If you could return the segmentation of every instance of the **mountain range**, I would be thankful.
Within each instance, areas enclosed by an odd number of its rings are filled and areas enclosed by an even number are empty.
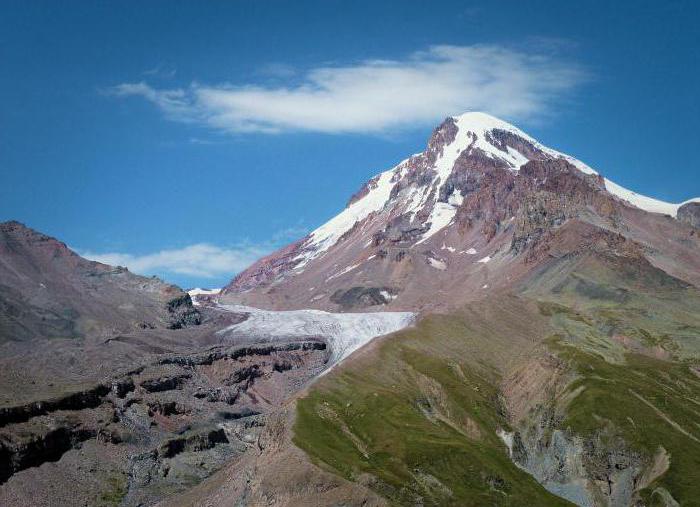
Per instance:
[[[577,159],[543,145],[513,125],[483,113],[471,112],[445,119],[433,132],[425,149],[369,180],[336,216],[305,237],[252,264],[220,291],[196,290],[187,293],[167,283],[80,258],[60,242],[16,222],[0,223],[0,505],[510,505],[653,506],[700,505],[700,198],[673,205],[622,188]]]

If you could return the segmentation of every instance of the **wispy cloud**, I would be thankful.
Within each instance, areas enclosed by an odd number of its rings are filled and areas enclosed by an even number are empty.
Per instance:
[[[216,141],[209,139],[202,138],[196,137],[190,137],[188,141],[190,144],[199,145],[211,145],[218,144],[217,141]]]
[[[367,60],[344,66],[320,66],[307,71],[292,85],[274,86],[249,83],[210,85],[195,83],[181,89],[158,89],[145,82],[125,83],[110,88],[107,92],[120,97],[139,96],[153,103],[171,120],[200,124],[227,133],[306,131],[330,133],[378,133],[432,123],[448,115],[471,110],[481,110],[513,120],[535,119],[551,113],[554,104],[586,79],[586,73],[577,65],[563,60],[550,52],[522,51],[494,45],[455,46],[441,45],[411,54],[400,60]]]
[[[284,244],[297,240],[307,235],[311,230],[305,225],[303,220],[299,220],[296,224],[280,230],[274,233],[272,237],[272,243],[277,245]]]
[[[144,71],[142,75],[158,77],[168,79],[175,77],[176,73],[177,72],[175,68],[164,64],[159,64],[156,66],[151,68]]]
[[[133,272],[146,275],[159,274],[157,275],[174,274],[202,278],[212,278],[224,276],[231,276],[244,269],[260,257],[269,253],[274,249],[271,245],[243,246],[227,248],[205,243],[198,243],[181,248],[163,250],[153,253],[141,255],[135,255],[126,253],[112,252],[101,253],[92,251],[78,251],[81,255],[89,259],[112,265],[126,266]]]

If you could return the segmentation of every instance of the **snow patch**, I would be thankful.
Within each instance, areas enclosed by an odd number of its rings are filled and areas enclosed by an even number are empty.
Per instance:
[[[406,200],[408,203],[406,207],[405,212],[411,216],[411,222],[414,217],[416,212],[423,207],[427,198],[429,191],[429,187],[425,186],[427,187],[411,188],[410,193]]]
[[[400,166],[397,166],[380,174],[373,185],[371,183],[367,194],[347,207],[340,213],[311,233],[307,251],[299,257],[302,257],[299,267],[303,267],[308,261],[316,257],[336,243],[339,239],[357,223],[363,220],[372,213],[382,210],[387,202],[394,184],[391,180],[395,171]]]
[[[605,187],[609,192],[636,207],[649,212],[669,215],[675,218],[679,208],[685,204],[692,202],[700,202],[700,198],[693,199],[677,204],[670,203],[653,198],[638,194],[615,183],[605,178]]]
[[[222,289],[220,288],[209,289],[203,288],[194,288],[187,291],[190,296],[205,295],[216,295],[220,293]]]
[[[200,306],[200,302],[198,300],[198,296],[218,295],[222,289],[220,288],[209,289],[203,288],[194,288],[187,291],[191,298],[193,306]]]
[[[454,206],[459,206],[463,203],[464,199],[460,192],[456,189],[455,189],[448,199],[448,203]]]
[[[380,293],[381,296],[388,302],[392,301],[392,300],[396,299],[397,295],[394,295],[385,290],[381,290]]]
[[[514,433],[505,431],[499,428],[496,432],[498,437],[503,441],[506,446],[508,450],[509,458],[513,456]]]
[[[477,261],[479,263],[487,263],[491,260],[491,256],[487,256],[489,255],[486,256],[482,258]]]
[[[433,267],[439,270],[443,270],[443,271],[447,269],[447,266],[445,262],[441,260],[430,257],[428,259],[429,264]]]
[[[448,203],[436,202],[427,221],[431,223],[429,230],[425,232],[422,238],[416,242],[416,245],[424,242],[449,224],[455,216],[457,208]]]
[[[328,277],[325,281],[326,283],[331,280],[335,278],[339,277],[351,271],[360,266],[360,264],[359,263],[347,267],[335,274]]]
[[[502,130],[511,132],[532,142],[531,138],[515,127],[505,122],[487,114],[479,112],[469,112],[453,118],[459,130],[455,142],[459,141],[461,147],[471,146],[471,150],[479,149],[489,158],[502,160],[508,164],[512,170],[518,171],[521,166],[528,162],[527,158],[516,150],[508,147],[506,152],[499,149],[488,141],[487,134],[494,130]]]

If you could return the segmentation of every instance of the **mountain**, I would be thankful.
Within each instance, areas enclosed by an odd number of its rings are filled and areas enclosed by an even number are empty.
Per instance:
[[[426,149],[371,179],[339,214],[306,237],[261,260],[234,278],[217,301],[280,309],[315,308],[347,312],[405,310],[419,312],[417,324],[367,344],[313,384],[295,404],[283,412],[280,443],[228,468],[167,505],[225,505],[230,498],[245,498],[249,504],[318,505],[504,505],[661,506],[700,505],[700,412],[700,201],[669,204],[623,189],[577,159],[547,147],[513,126],[480,112],[446,119],[432,134]],[[327,493],[322,498],[298,485],[302,482]],[[320,475],[317,464],[335,476]]]
[[[274,436],[274,419],[279,408],[312,380],[376,336],[393,332],[413,324],[413,313],[332,314],[309,309],[291,314],[240,307],[223,307],[211,302],[219,290],[193,289],[189,295],[177,287],[157,279],[138,276],[123,268],[86,260],[57,240],[14,221],[0,224],[0,506],[151,505],[167,497],[176,496]]]
[[[588,507],[700,505],[700,201],[675,205],[640,196],[613,183],[580,161],[546,147],[512,125],[478,112],[445,119],[432,135],[425,150],[370,180],[349,202],[344,211],[306,237],[255,263],[223,289],[192,289],[190,295],[162,281],[83,259],[58,241],[11,221],[0,226],[0,505],[123,505],[200,506],[256,505],[385,506],[579,505]]]
[[[111,334],[141,328],[177,328],[199,324],[199,316],[192,306],[188,295],[178,288],[158,279],[138,276],[121,267],[113,267],[81,258],[60,241],[35,231],[17,222],[5,222],[0,224],[0,340],[25,340],[40,337],[78,338],[90,334]]]
[[[573,220],[582,222],[597,230],[618,234],[643,246],[650,261],[672,274],[697,284],[700,276],[695,237],[700,211],[700,198],[680,204],[671,204],[636,194],[608,180],[581,161],[547,147],[510,124],[483,113],[468,113],[447,119],[432,133],[426,149],[371,179],[351,199],[342,212],[304,238],[260,260],[234,278],[222,293],[222,300],[275,308],[318,308],[343,311],[358,308],[418,310],[425,311],[458,307],[489,292],[513,285],[546,257],[551,233]]]

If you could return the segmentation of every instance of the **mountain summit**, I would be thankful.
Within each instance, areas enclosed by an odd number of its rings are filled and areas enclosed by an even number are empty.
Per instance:
[[[649,259],[676,276],[698,282],[698,266],[689,251],[697,241],[686,242],[699,222],[700,198],[676,205],[642,196],[611,182],[582,161],[545,146],[511,124],[479,111],[448,118],[434,130],[424,151],[373,177],[351,199],[344,210],[306,237],[261,260],[237,276],[222,292],[222,299],[278,308],[313,307],[332,310],[385,306],[415,310],[450,307],[482,297],[484,292],[514,283],[546,257],[562,231],[575,225],[587,232],[566,241],[586,242],[591,234],[618,235],[644,249]]]

